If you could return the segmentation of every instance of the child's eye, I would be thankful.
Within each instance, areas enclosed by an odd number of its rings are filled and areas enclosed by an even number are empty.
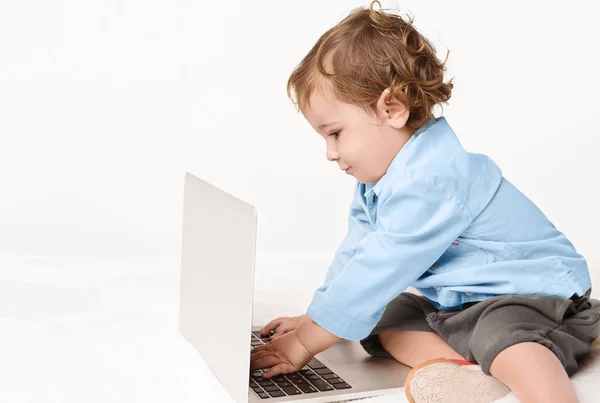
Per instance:
[[[339,137],[340,131],[335,131],[337,132],[333,132],[328,135],[332,136],[335,136],[337,138]]]

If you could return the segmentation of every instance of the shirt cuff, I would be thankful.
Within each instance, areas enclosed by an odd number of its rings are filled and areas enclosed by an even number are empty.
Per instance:
[[[379,312],[376,320],[370,323],[361,322],[343,312],[329,301],[318,291],[314,296],[312,301],[307,310],[307,315],[311,317],[313,321],[326,330],[335,335],[343,339],[352,340],[361,340],[369,336],[383,314],[383,311]]]

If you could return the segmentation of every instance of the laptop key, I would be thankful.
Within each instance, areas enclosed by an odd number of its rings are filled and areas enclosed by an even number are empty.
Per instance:
[[[280,382],[276,384],[281,388],[289,387],[293,387],[293,384],[291,382],[287,381],[284,382]]]
[[[308,375],[312,375],[315,373],[311,370],[310,369],[306,370],[302,370],[298,371],[301,372],[299,373],[305,376]]]
[[[312,375],[305,376],[306,379],[311,381],[315,380],[319,380],[322,378],[317,375],[314,374]]]
[[[332,385],[337,389],[345,389],[350,388],[352,387],[348,384],[344,382],[345,383],[339,383]]]
[[[263,388],[268,392],[279,391],[280,389],[280,388],[274,385],[270,386],[267,386]]]
[[[333,378],[326,380],[331,384],[335,384],[344,383],[345,381],[339,378]]]
[[[297,384],[297,387],[304,393],[315,393],[318,391],[313,386],[307,383],[303,383],[305,384]]]
[[[315,372],[321,375],[328,374],[332,374],[333,372],[327,368],[318,368],[320,369],[315,369]]]
[[[322,378],[327,379],[338,378],[338,375],[334,374],[335,373],[331,373],[329,374],[325,374],[321,375]]]
[[[265,386],[269,386],[276,385],[270,380],[264,380],[262,381],[258,381],[257,383],[262,386],[265,387]]]
[[[309,367],[313,369],[324,368],[326,368],[326,366],[318,360],[315,358],[313,358],[308,364]]]
[[[264,337],[261,336],[260,331],[254,331],[256,332],[252,332],[256,337],[258,339],[266,341],[264,342],[268,341],[270,336],[268,335]]]
[[[293,386],[288,386],[290,387],[282,387],[283,391],[289,395],[295,395],[302,394],[302,392],[300,390]]]
[[[252,388],[256,393],[263,392],[263,389],[261,387],[257,386],[256,387],[252,387]]]
[[[272,381],[278,384],[281,382],[287,382],[288,380],[288,379],[281,375],[278,375],[271,378]]]
[[[307,382],[306,380],[300,377],[296,378],[289,378],[292,383],[296,385],[302,384],[306,384]]]
[[[258,396],[263,399],[267,398],[271,398],[270,397],[267,393],[261,392],[262,393],[258,393]]]
[[[287,395],[283,392],[279,390],[271,392],[268,393],[273,397],[280,397],[285,396]]]
[[[333,389],[328,383],[323,380],[314,380],[310,382],[315,386],[315,387],[321,391],[326,391],[333,390]]]

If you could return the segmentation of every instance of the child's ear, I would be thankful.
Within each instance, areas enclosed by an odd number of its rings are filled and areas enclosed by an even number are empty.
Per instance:
[[[380,116],[392,127],[396,129],[400,129],[404,127],[409,117],[410,112],[404,103],[403,103],[394,97],[389,97],[390,89],[386,88],[382,93],[377,103],[377,108]]]

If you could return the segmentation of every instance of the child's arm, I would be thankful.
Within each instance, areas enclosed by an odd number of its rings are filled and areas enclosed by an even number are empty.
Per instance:
[[[377,204],[377,218],[374,229],[356,243],[354,254],[336,276],[316,291],[306,313],[317,323],[328,331],[345,339],[360,340],[368,336],[383,314],[387,304],[423,274],[448,247],[472,222],[472,214],[454,193],[451,186],[447,187],[442,178],[433,178],[407,173],[387,178],[387,185],[382,188]]]
[[[337,249],[333,260],[328,269],[324,283],[320,288],[326,288],[341,272],[349,260],[353,257],[356,252],[356,245],[365,235],[373,230],[373,229],[360,203],[361,193],[361,184],[357,182],[354,190],[353,199],[349,211],[347,233]]]
[[[325,350],[338,342],[341,338],[329,332],[311,320],[307,320],[300,325],[296,330],[296,334],[298,339],[313,356]]]

